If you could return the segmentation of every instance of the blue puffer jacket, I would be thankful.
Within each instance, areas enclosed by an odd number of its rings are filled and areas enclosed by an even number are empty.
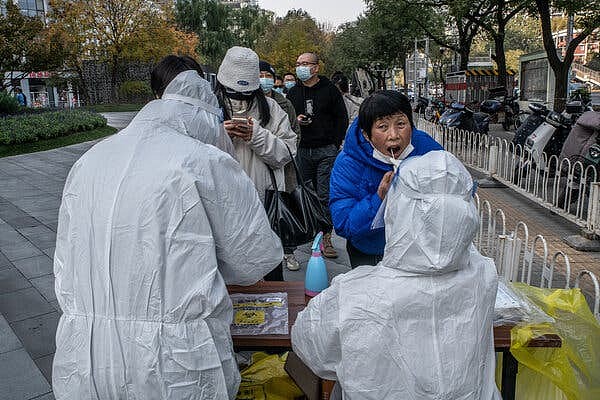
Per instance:
[[[372,222],[382,202],[377,193],[377,189],[384,174],[393,169],[392,165],[384,163],[373,158],[373,146],[363,137],[356,118],[348,129],[346,136],[343,150],[337,157],[330,177],[330,207],[332,218],[336,233],[350,241],[354,247],[367,254],[382,255],[384,251],[385,239],[384,228],[371,230]],[[424,132],[413,128],[411,142],[414,148],[409,157],[420,155],[436,150],[443,150],[442,146]]]

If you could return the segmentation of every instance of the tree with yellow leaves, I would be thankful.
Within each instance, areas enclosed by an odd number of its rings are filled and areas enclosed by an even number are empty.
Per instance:
[[[111,69],[111,91],[116,99],[117,80],[119,68],[125,61],[156,61],[168,54],[177,53],[195,56],[195,50],[198,40],[196,35],[182,32],[177,29],[173,20],[172,5],[150,0],[50,0],[49,29],[51,37],[61,39],[67,52],[66,67],[76,72],[83,82],[82,65],[84,60],[95,60],[108,62]]]
[[[323,31],[316,22],[309,14],[302,10],[290,10],[287,15],[268,28],[264,36],[258,41],[256,50],[261,58],[270,62],[279,74],[289,71],[294,71],[297,58],[300,54],[307,52],[314,52],[322,59],[327,52],[327,47],[330,42],[330,35]],[[326,72],[322,67],[321,71]]]

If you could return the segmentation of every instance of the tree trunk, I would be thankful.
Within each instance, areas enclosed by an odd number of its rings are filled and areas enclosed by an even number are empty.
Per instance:
[[[498,72],[497,83],[498,87],[502,87],[506,88],[507,82],[507,77],[506,58],[504,46],[504,33],[498,35],[494,37],[495,47],[495,59],[497,66]]]
[[[83,71],[80,66],[76,66],[76,72],[78,76],[81,83],[80,87],[81,93],[80,91],[80,95],[83,95],[84,103],[84,105],[90,105],[91,103],[89,94],[86,82],[85,83]]]
[[[470,52],[470,45],[461,42],[459,50],[460,60],[459,70],[467,70],[468,68],[468,64]]]
[[[568,84],[569,66],[565,63],[561,63],[560,68],[554,69],[555,77],[554,108],[555,111],[562,111],[565,109],[567,93]]]
[[[551,23],[550,2],[546,0],[536,0],[536,4],[539,12],[542,30],[543,42],[550,66],[555,74],[554,110],[558,112],[563,111],[566,103],[568,80],[568,73],[574,58],[574,53],[578,45],[593,32],[593,28],[587,27],[580,32],[576,38],[572,39],[568,45],[563,59],[559,58],[552,34]]]
[[[112,59],[111,83],[111,102],[118,102],[117,89],[118,67],[118,58],[116,54],[115,54]]]

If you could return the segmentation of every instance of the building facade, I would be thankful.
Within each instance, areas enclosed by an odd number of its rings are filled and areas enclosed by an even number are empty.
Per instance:
[[[600,53],[600,28],[598,28],[583,41],[579,44],[575,50],[574,57],[574,62],[580,64],[585,65],[590,60],[592,53]],[[567,44],[567,30],[562,30],[553,34],[554,41],[558,51],[561,56],[565,55]],[[573,38],[577,37],[580,31],[576,30],[573,33]]]
[[[12,76],[8,72],[4,77],[4,81],[7,82],[9,91],[19,86],[26,98],[27,106],[32,107],[52,107],[71,108],[80,105],[79,97],[77,92],[72,90],[70,86],[60,89],[49,84],[51,76],[50,72],[46,71],[35,71],[26,73],[15,71]],[[48,8],[48,0],[12,0],[20,9],[22,14],[31,17],[45,18]],[[6,13],[6,2],[11,0],[0,0],[0,12]]]
[[[220,0],[221,3],[226,4],[234,8],[243,8],[249,6],[258,6],[258,0]]]

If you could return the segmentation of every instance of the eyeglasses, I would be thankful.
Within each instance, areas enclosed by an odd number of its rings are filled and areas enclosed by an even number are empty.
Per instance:
[[[296,66],[305,66],[316,65],[319,63],[315,62],[304,62],[298,63],[297,61]]]

